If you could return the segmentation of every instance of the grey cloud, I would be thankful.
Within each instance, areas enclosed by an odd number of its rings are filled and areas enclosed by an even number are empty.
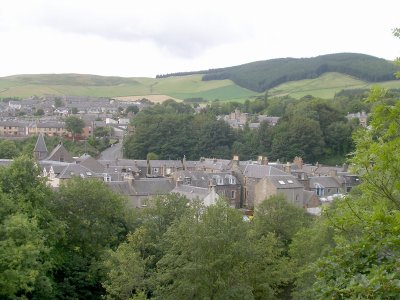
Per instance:
[[[37,18],[31,21],[41,26],[62,32],[83,35],[91,35],[128,42],[143,41],[150,41],[178,57],[193,57],[208,49],[246,36],[247,28],[238,26],[233,22],[223,16],[210,13],[168,14],[153,15],[139,11],[98,12],[74,7],[65,7],[55,6],[50,9],[40,11]]]

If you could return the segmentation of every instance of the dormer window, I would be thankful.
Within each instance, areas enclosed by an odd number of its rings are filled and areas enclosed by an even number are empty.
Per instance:
[[[217,185],[223,185],[224,183],[223,178],[221,177],[217,177]]]
[[[231,176],[229,178],[229,184],[236,184],[236,182],[235,177]]]

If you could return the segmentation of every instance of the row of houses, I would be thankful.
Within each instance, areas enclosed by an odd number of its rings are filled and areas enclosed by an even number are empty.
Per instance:
[[[65,122],[61,121],[26,121],[4,120],[0,122],[0,137],[10,138],[13,137],[22,137],[42,135],[51,137],[60,136],[70,136],[70,134],[65,127]],[[116,137],[122,138],[127,129],[129,122],[129,118],[118,118],[116,121],[109,116],[106,116],[104,121],[98,121],[97,118],[88,115],[82,118],[86,124],[80,136],[81,138],[86,139],[93,135],[94,129],[97,127],[109,127],[112,129],[109,133]]]
[[[256,161],[240,161],[237,155],[230,160],[210,158],[201,158],[197,161],[181,160],[134,160],[126,159],[104,160],[97,160],[87,155],[79,157],[72,157],[61,144],[48,153],[43,136],[39,136],[34,150],[42,170],[42,176],[47,177],[49,184],[56,188],[65,181],[77,176],[86,179],[102,180],[114,190],[127,196],[130,200],[131,206],[139,208],[145,206],[145,199],[155,195],[174,192],[183,195],[191,200],[198,198],[208,205],[213,203],[220,197],[227,199],[232,207],[251,210],[268,197],[279,194],[284,194],[288,201],[294,204],[307,209],[318,208],[321,204],[349,191],[359,183],[358,177],[348,172],[346,166],[336,167],[328,167],[320,165],[305,165],[298,156],[293,162],[282,164],[278,162],[270,163],[266,157],[259,156]]]

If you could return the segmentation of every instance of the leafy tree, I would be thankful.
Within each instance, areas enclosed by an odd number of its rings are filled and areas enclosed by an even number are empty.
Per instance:
[[[400,145],[399,130],[400,101],[393,103],[385,102],[386,90],[379,88],[373,88],[369,99],[373,104],[371,123],[371,129],[360,129],[354,138],[356,146],[354,156],[351,160],[355,167],[355,171],[361,176],[362,182],[359,187],[359,193],[340,201],[331,216],[333,225],[339,229],[334,237],[338,244],[331,253],[319,261],[314,286],[314,291],[317,298],[332,298],[343,299],[351,297],[361,299],[398,299],[400,276],[398,270],[398,259],[400,251],[399,235],[400,221],[400,199],[399,170],[400,162],[398,152]]]
[[[165,255],[158,263],[158,276],[159,284],[156,291],[156,298],[164,299],[252,299],[252,289],[247,279],[246,270],[246,261],[249,256],[248,243],[245,238],[246,234],[246,225],[242,220],[241,214],[237,211],[228,207],[226,203],[219,201],[217,205],[205,208],[202,214],[202,207],[196,207],[182,219],[182,221],[172,226],[165,237]]]
[[[311,217],[305,212],[303,208],[290,203],[286,199],[284,195],[275,195],[264,200],[261,204],[256,207],[254,217],[254,228],[259,236],[265,236],[269,233],[274,233],[285,245],[289,245],[297,231],[308,226],[311,221]]]
[[[157,263],[164,254],[161,242],[164,234],[173,223],[178,221],[188,208],[188,199],[177,194],[171,194],[167,195],[160,195],[148,200],[146,206],[141,213],[141,225],[134,231],[130,233],[126,242],[122,244],[114,251],[112,251],[110,257],[106,260],[105,265],[107,276],[103,282],[103,286],[107,292],[107,297],[111,299],[125,299],[131,295],[140,295],[142,290],[151,297],[155,288],[156,283],[154,279]]]
[[[139,109],[137,105],[130,105],[125,109],[125,113],[128,114],[130,112],[135,113],[133,114],[137,114],[139,111]]]
[[[61,265],[55,274],[55,280],[57,284],[57,290],[60,298],[84,298],[99,299],[104,292],[101,283],[103,276],[101,269],[103,257],[109,249],[115,249],[124,239],[130,228],[126,212],[127,208],[125,199],[114,193],[102,182],[95,180],[84,180],[77,177],[61,185],[54,202],[53,210],[58,219],[66,223],[66,235],[59,245]]]
[[[39,171],[34,161],[26,157],[21,157],[14,160],[11,166],[0,168],[0,185],[1,189],[0,196],[0,298],[9,299],[24,299],[28,298],[37,299],[53,299],[54,295],[52,283],[51,272],[56,268],[57,262],[56,257],[55,244],[63,234],[63,225],[50,213],[50,207],[52,196],[52,192],[38,176]]]
[[[60,97],[56,97],[54,101],[54,106],[57,108],[65,106],[65,104]]]
[[[16,145],[13,141],[9,140],[1,140],[0,143],[0,158],[6,159],[10,159],[18,155],[19,153],[18,149],[17,149]]]
[[[66,130],[72,133],[74,140],[76,134],[81,134],[85,125],[84,121],[78,117],[74,116],[70,116],[65,119],[65,126]]]
[[[302,117],[295,117],[287,121],[283,121],[275,126],[272,144],[271,154],[272,158],[290,161],[296,156],[302,157],[307,161],[315,161],[322,156],[324,147],[324,141],[323,134],[320,128],[318,121]]]
[[[38,108],[34,114],[36,116],[43,116],[45,113],[43,109],[41,108],[39,108],[39,110]]]

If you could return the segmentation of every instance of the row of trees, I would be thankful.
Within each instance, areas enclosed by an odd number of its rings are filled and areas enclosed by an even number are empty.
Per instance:
[[[215,114],[217,108],[212,105],[200,114],[195,114],[189,105],[168,101],[140,112],[133,121],[136,133],[124,139],[124,153],[129,158],[146,159],[148,153],[154,153],[161,159],[181,159],[184,155],[189,159],[197,159],[202,156],[209,157],[216,157],[230,159],[233,154],[237,154],[243,159],[251,159],[259,155],[265,155],[271,159],[290,160],[297,156],[302,156],[307,162],[324,161],[332,159],[337,163],[343,163],[345,155],[353,148],[351,134],[358,124],[350,122],[344,117],[344,113],[334,106],[330,101],[312,98],[294,102],[289,102],[283,108],[282,118],[274,128],[263,122],[258,130],[252,130],[247,126],[240,130],[234,130],[222,120],[218,120]],[[269,108],[275,101],[257,100],[248,104],[248,108],[252,107]]]

